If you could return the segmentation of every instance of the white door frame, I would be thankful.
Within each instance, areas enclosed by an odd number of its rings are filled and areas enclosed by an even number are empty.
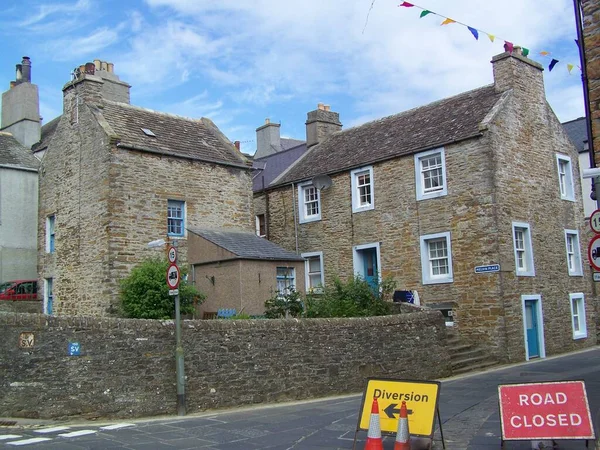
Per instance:
[[[521,295],[522,317],[524,335],[523,336],[525,349],[526,361],[530,359],[528,346],[527,343],[527,334],[526,317],[525,304],[526,300],[535,300],[536,302],[537,323],[539,350],[539,358],[545,358],[546,356],[544,336],[544,326],[542,302],[541,295],[537,294],[532,295]]]
[[[363,261],[359,254],[360,250],[375,248],[376,252],[378,281],[380,284],[382,280],[381,272],[382,272],[381,266],[380,249],[380,242],[373,242],[375,243],[364,244],[353,246],[353,268],[355,276],[360,276],[365,279],[365,275],[363,273]]]

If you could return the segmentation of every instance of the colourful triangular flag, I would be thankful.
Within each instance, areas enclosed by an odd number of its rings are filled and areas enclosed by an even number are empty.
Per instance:
[[[572,64],[567,64],[567,68],[569,73],[571,73],[571,72],[574,67],[574,65]]]
[[[445,25],[453,23],[455,23],[455,20],[448,18],[446,18],[441,24],[442,26]]]
[[[494,42],[495,36],[488,33],[487,33],[489,38],[492,43]]]
[[[552,70],[554,67],[559,61],[555,59],[552,59],[552,60],[549,65],[549,71],[553,71]]]
[[[547,56],[551,53],[546,51],[541,51],[540,54],[542,56]]]
[[[403,3],[398,6],[409,7],[413,7],[414,5],[408,2],[404,1],[403,2]]]
[[[477,30],[474,28],[467,26],[468,30],[472,33],[476,40],[478,40],[478,30]]]
[[[422,18],[431,13],[431,11],[427,10],[425,10],[421,12],[420,17],[421,18]]]
[[[528,49],[524,47],[522,47],[522,55],[526,57],[527,57],[529,53],[529,49]]]
[[[504,50],[507,52],[512,53],[514,48],[514,47],[513,43],[509,42],[510,41],[505,41],[504,46]]]

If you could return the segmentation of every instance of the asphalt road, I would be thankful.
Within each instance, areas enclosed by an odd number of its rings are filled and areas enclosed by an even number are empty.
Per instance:
[[[13,427],[0,426],[0,448],[55,449],[65,450],[102,449],[140,450],[145,449],[245,449],[317,450],[328,449],[352,449],[362,396],[355,395],[314,401],[250,407],[183,417],[174,417],[128,422],[47,423],[31,425],[20,423]],[[504,384],[539,381],[584,380],[595,427],[600,427],[600,347],[588,351],[510,366],[482,373],[442,380],[439,405],[446,448],[450,450],[473,450],[500,449],[501,439],[497,385]],[[585,449],[585,441],[557,441],[556,449]],[[505,444],[507,450],[531,449],[532,441],[512,441]],[[436,423],[434,448],[442,449],[442,443],[439,428]],[[385,436],[383,449],[390,450],[394,447],[394,436]],[[356,449],[363,450],[366,433],[359,431]],[[589,441],[589,448],[595,449],[595,442]]]

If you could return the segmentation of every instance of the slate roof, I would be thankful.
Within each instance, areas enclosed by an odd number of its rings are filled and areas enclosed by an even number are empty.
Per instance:
[[[0,165],[13,166],[17,168],[38,169],[39,163],[38,159],[34,157],[30,150],[15,139],[12,134],[5,132],[0,132]]]
[[[304,261],[302,257],[292,252],[286,250],[278,246],[272,242],[258,236],[252,232],[240,231],[197,229],[190,229],[189,231],[236,255],[241,259],[266,260],[291,260]]]
[[[305,144],[305,141],[300,140],[296,139],[285,138],[281,138],[280,141],[281,146],[282,150],[283,151],[296,147],[302,144]]]
[[[276,178],[306,152],[306,143],[302,141],[296,141],[301,143],[300,144],[287,150],[273,154],[254,160],[253,167],[253,191],[256,192],[263,190],[263,186],[266,187]],[[264,178],[264,186],[263,183],[263,176]]]
[[[246,160],[227,138],[220,131],[210,119],[204,118],[197,120],[141,108],[127,104],[107,100],[103,100],[103,106],[100,110],[103,116],[120,140],[120,145],[126,147],[135,147],[157,151],[161,153],[201,159],[207,161],[226,163],[244,167]],[[155,136],[147,136],[141,128],[150,129]]]
[[[586,146],[588,142],[586,118],[582,117],[562,124],[569,137],[577,149],[580,153],[589,150]]]
[[[41,137],[40,141],[32,146],[32,152],[41,151],[47,149],[62,116],[58,116],[49,122],[43,125],[41,129]]]
[[[408,155],[480,135],[479,125],[503,94],[496,91],[492,84],[398,114],[370,122],[366,124],[331,134],[328,138],[308,151],[292,167],[273,182],[273,186],[309,179],[319,174],[330,174],[397,157]]]

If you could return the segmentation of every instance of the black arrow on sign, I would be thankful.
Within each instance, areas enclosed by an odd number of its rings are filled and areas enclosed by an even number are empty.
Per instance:
[[[399,414],[400,410],[396,408],[397,404],[390,404],[389,406],[384,409],[384,411],[388,417],[388,418],[395,419],[395,415],[393,414]],[[412,414],[412,410],[408,409],[406,414]]]

